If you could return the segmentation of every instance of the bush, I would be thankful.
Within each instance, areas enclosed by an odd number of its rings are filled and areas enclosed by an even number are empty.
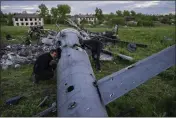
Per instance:
[[[125,25],[125,23],[124,18],[118,17],[114,18],[111,18],[113,19],[109,20],[110,21],[105,24],[113,26],[116,24],[123,25]]]
[[[143,26],[143,24],[142,20],[139,20],[137,24],[137,26]]]
[[[154,25],[153,21],[143,21],[143,26],[154,26]]]
[[[171,24],[171,22],[169,18],[167,17],[165,17],[161,19],[161,23],[167,24]]]
[[[154,22],[153,21],[143,20],[139,20],[137,24],[137,26],[154,26]]]

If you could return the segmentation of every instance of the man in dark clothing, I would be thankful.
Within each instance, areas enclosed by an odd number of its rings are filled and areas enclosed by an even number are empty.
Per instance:
[[[54,70],[55,70],[57,65],[57,61],[55,60],[58,56],[60,60],[61,50],[59,47],[56,51],[55,49],[52,50],[48,53],[43,54],[38,57],[34,65],[33,69],[34,79],[34,83],[38,83],[40,79],[41,80],[47,80],[53,78],[54,74]]]
[[[102,42],[97,39],[93,39],[89,40],[79,40],[82,42],[80,42],[83,48],[87,47],[87,48],[91,50],[93,60],[94,60],[96,64],[96,68],[97,70],[101,70],[100,61],[100,54],[103,47],[103,46]]]

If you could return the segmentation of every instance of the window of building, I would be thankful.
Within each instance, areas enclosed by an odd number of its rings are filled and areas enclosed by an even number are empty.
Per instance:
[[[25,23],[21,23],[22,27],[24,24]]]
[[[28,23],[26,23],[26,26],[28,26]]]
[[[41,25],[40,21],[39,24],[40,25]]]
[[[23,20],[21,17],[20,21],[24,21]]]
[[[31,27],[33,24],[34,23],[30,23]]]
[[[17,26],[19,26],[19,23],[16,23]]]
[[[37,22],[35,22],[35,25],[37,25]]]
[[[41,18],[39,18],[39,21],[41,21]]]
[[[18,18],[15,18],[15,21],[18,21]]]
[[[35,21],[37,21],[37,18],[35,18]]]
[[[32,18],[30,18],[30,21],[32,21]]]
[[[25,21],[27,21],[27,18],[25,18]]]

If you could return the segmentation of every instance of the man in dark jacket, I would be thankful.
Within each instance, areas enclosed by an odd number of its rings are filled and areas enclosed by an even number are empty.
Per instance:
[[[58,57],[60,60],[61,50],[59,47],[56,51],[56,49],[51,50],[49,53],[45,53],[39,56],[36,61],[33,68],[34,81],[32,82],[37,83],[40,81],[38,80],[47,80],[53,78],[55,69],[56,69],[57,63],[57,61],[55,59]]]
[[[89,40],[80,40],[81,45],[84,49],[86,47],[91,50],[92,56],[93,59],[96,64],[95,65],[97,70],[100,71],[101,70],[100,59],[100,55],[102,48],[103,50],[103,46],[102,42],[97,39],[93,39]]]

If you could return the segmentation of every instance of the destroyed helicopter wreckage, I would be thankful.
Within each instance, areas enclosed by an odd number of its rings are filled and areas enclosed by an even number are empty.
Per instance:
[[[116,99],[145,82],[149,79],[155,76],[161,72],[175,65],[175,45],[169,47],[155,54],[129,66],[119,71],[105,77],[99,80],[96,80],[89,58],[85,50],[80,47],[74,45],[79,45],[79,34],[77,36],[78,30],[77,33],[72,30],[66,29],[68,30],[61,31],[63,35],[59,35],[60,42],[59,44],[62,49],[61,57],[57,65],[57,116],[60,117],[96,117],[96,116],[100,117],[108,116],[105,106],[112,102]]]
[[[35,34],[37,37],[37,44],[23,45],[17,44],[9,45],[5,47],[1,50],[3,53],[0,63],[2,69],[6,69],[9,67],[15,67],[15,68],[20,66],[20,64],[27,64],[34,63],[37,57],[45,52],[49,52],[49,50],[50,50],[57,47],[57,41],[59,40],[59,36],[61,35],[65,35],[60,32],[55,31],[47,29],[47,36],[44,32],[46,29],[40,26],[32,26],[34,27],[30,27],[28,31],[28,35],[32,38],[33,35]],[[76,29],[68,28],[67,28],[61,31],[63,32],[70,31],[76,32],[75,33],[84,40],[88,40],[94,37],[99,37],[97,38],[103,41],[103,38],[99,35],[91,34],[86,32],[77,26],[74,22],[69,20],[68,22],[70,26],[74,27]],[[133,58],[122,54],[113,54],[112,52],[103,49],[101,52],[100,59],[101,60],[109,60],[109,61],[113,60],[113,56],[116,55],[126,60],[131,61],[133,60]],[[60,27],[56,24],[56,25],[58,28]],[[89,50],[85,50],[88,52],[89,52]],[[76,30],[77,28],[78,30],[78,31]],[[107,37],[104,38],[107,39]]]
[[[128,46],[135,45],[139,47],[141,47],[146,48],[147,46],[146,44],[136,43],[133,42],[133,43],[126,41],[120,40],[120,37],[115,35],[119,34],[118,33],[118,27],[117,23],[114,27],[115,28],[111,30],[113,31],[96,32],[92,32],[84,28],[80,28],[79,25],[74,22],[70,19],[65,20],[68,22],[70,26],[75,28],[87,39],[89,39],[93,37],[98,37],[96,38],[104,43],[111,43],[115,44],[118,43],[127,44]]]
[[[61,57],[57,65],[57,101],[53,103],[51,107],[42,112],[34,116],[42,116],[52,111],[57,111],[57,116],[66,116],[83,117],[108,116],[105,106],[112,102],[116,99],[145,82],[149,79],[153,77],[172,66],[175,65],[175,45],[169,47],[155,54],[125,68],[119,71],[105,77],[99,80],[96,80],[89,58],[85,50],[79,47],[79,38],[82,38],[84,40],[89,40],[89,38],[82,35],[78,30],[67,28],[57,33],[55,40],[52,41],[53,45],[52,43],[46,50],[46,43],[40,46],[36,45],[36,50],[43,46],[42,50],[46,51],[50,49],[50,47],[54,48],[58,46],[62,48]],[[10,52],[14,51],[14,46],[8,48],[10,49],[6,49],[6,52]],[[24,49],[33,47],[33,45],[27,47],[21,46],[25,48]],[[36,52],[38,51],[34,51],[34,55],[37,56]],[[103,50],[105,52],[110,54],[110,52]],[[20,52],[18,53],[19,49],[16,53],[20,54]]]

